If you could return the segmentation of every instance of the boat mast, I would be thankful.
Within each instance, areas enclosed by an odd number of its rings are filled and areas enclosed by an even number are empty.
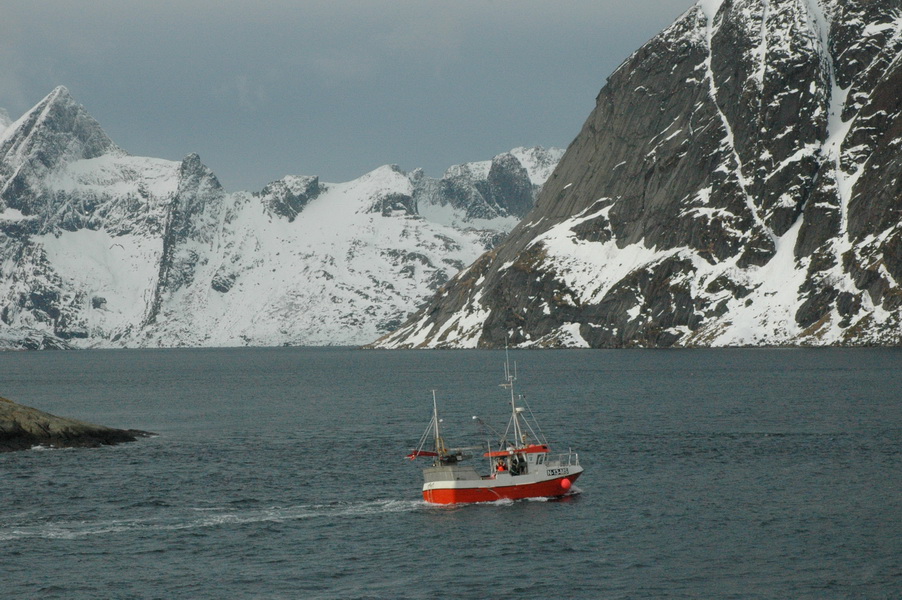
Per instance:
[[[511,372],[508,347],[506,343],[505,350],[505,375],[506,383],[501,385],[510,389],[510,402],[512,413],[512,420],[514,431],[515,442],[514,447],[523,445],[522,434],[517,409],[513,382],[516,380],[516,363],[514,363],[514,368]]]
[[[440,432],[439,419],[437,409],[436,391],[432,389],[434,414],[433,415],[434,430],[435,450],[439,456],[443,456],[446,450],[444,446],[444,442],[441,437]]]

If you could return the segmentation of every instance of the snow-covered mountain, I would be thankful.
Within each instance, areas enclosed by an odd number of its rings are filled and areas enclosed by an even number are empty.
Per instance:
[[[315,177],[288,176],[255,193],[226,191],[196,154],[178,162],[130,155],[113,144],[98,123],[60,86],[20,119],[0,128],[0,347],[212,346],[301,344],[308,345],[361,344],[395,328],[442,284],[503,237],[531,207],[539,188],[563,152],[519,148],[488,161],[452,167],[440,180],[388,165],[347,183],[322,183]]]
[[[626,60],[599,93],[595,109],[545,185],[534,209],[500,246],[492,249],[448,284],[403,327],[374,344],[383,347],[503,346],[506,339],[519,346],[664,347],[668,346],[900,344],[902,336],[902,0],[700,0],[679,19]]]

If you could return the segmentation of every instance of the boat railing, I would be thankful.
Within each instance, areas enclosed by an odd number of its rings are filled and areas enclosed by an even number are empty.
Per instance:
[[[572,451],[572,450],[565,453],[561,453],[555,456],[550,458],[549,463],[555,463],[561,466],[579,466],[579,458],[578,453]]]

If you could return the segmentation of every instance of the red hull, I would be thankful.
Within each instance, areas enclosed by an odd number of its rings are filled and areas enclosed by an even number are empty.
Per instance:
[[[530,484],[492,487],[454,488],[442,488],[423,491],[424,500],[431,503],[440,504],[474,503],[481,502],[492,502],[505,499],[515,500],[529,498],[558,497],[565,495],[570,491],[570,485],[562,484],[562,480],[568,480],[571,484],[578,478],[581,473]]]

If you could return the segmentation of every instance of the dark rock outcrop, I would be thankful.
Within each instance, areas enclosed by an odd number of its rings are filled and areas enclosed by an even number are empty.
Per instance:
[[[4,398],[0,397],[0,452],[23,450],[38,446],[44,446],[57,448],[72,447],[97,447],[135,441],[139,438],[154,435],[146,431],[116,429],[52,415],[33,408],[21,405]]]
[[[268,211],[275,215],[286,218],[291,223],[309,202],[317,197],[322,190],[318,177],[313,176],[303,177],[296,177],[290,176],[268,184],[260,192],[253,195],[261,198]]]
[[[534,187],[531,183],[527,170],[515,156],[510,153],[504,153],[495,157],[492,161],[487,180],[488,196],[502,209],[508,214],[521,218],[525,216],[534,205]]]

